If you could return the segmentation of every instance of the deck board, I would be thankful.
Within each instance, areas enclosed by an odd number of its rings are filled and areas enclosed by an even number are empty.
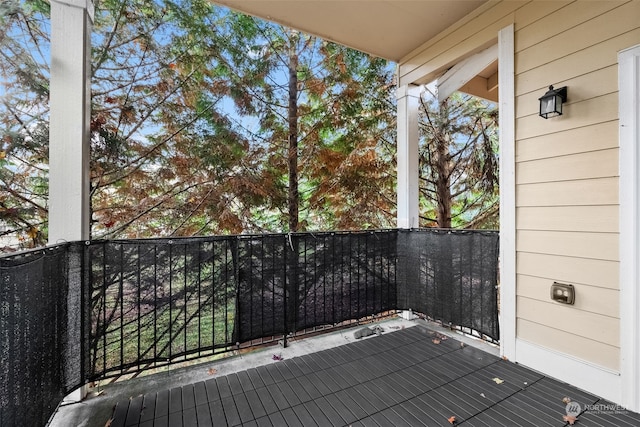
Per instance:
[[[156,402],[158,393],[150,393],[144,396],[143,404],[140,416],[140,423],[148,421],[153,421],[156,407]]]
[[[169,398],[170,394],[169,390],[159,390],[156,395],[156,401],[155,414],[154,419],[158,419],[164,417],[168,417],[169,411]]]
[[[175,412],[183,411],[182,402],[182,388],[177,387],[170,390],[169,399],[169,415]]]
[[[359,340],[339,347],[305,355],[167,390],[149,390],[148,394],[121,401],[114,408],[111,427],[155,427],[270,426],[370,426],[409,425],[450,426],[449,417],[455,417],[458,424],[474,426],[565,426],[565,397],[579,403],[584,410],[578,418],[580,425],[590,427],[615,425],[625,427],[640,425],[640,415],[623,410],[598,397],[524,367],[511,363],[472,347],[461,345],[456,339],[442,339],[440,335],[421,326],[417,326]]]
[[[142,396],[138,396],[131,399],[128,410],[126,419],[125,426],[136,426],[139,424],[141,415],[143,401],[144,397]]]

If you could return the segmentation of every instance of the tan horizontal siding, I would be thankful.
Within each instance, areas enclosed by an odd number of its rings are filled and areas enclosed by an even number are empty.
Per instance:
[[[640,42],[640,2],[574,2],[559,9],[551,15],[515,33],[516,57],[516,167],[517,297],[518,337],[614,370],[619,369],[619,217],[618,196],[619,172],[617,51]],[[568,87],[568,98],[560,118],[544,120],[538,116],[538,99],[550,85]],[[576,291],[576,304],[568,306],[553,302],[549,294],[553,281],[574,284]]]
[[[573,282],[575,293],[575,303],[571,308],[577,310],[615,318],[619,319],[619,291],[614,289],[609,289],[584,285]],[[551,287],[554,282],[563,282],[558,279],[551,279],[525,275],[521,274],[517,276],[517,292],[520,296],[546,303],[551,302],[555,304],[560,304],[551,300],[550,291]]]
[[[516,204],[518,207],[523,206],[562,206],[585,205],[605,205],[618,204],[618,186],[619,178],[605,178],[533,184],[522,184],[516,186]]]
[[[527,34],[532,32],[528,28],[533,28],[533,34],[538,34],[539,22],[548,20],[550,16],[558,13],[567,6],[572,4],[575,0],[569,0],[565,1],[557,0],[556,1],[536,2],[530,2],[516,10],[514,14],[515,30],[516,31],[515,46],[517,52],[519,49],[518,43],[522,43],[522,40],[518,40],[518,33]],[[548,36],[542,35],[543,39]],[[523,48],[528,46],[524,45]]]
[[[600,260],[619,261],[619,241],[617,233],[595,233],[573,232],[541,231],[518,230],[516,238],[516,247],[517,251],[543,254],[550,254]]]
[[[573,154],[550,158],[517,163],[516,170],[517,184],[525,184],[577,180],[614,177],[619,176],[618,163],[619,151],[616,147],[612,149]]]
[[[619,230],[619,222],[618,218],[619,210],[617,205],[601,205],[599,206],[562,206],[540,207],[536,206],[528,207],[518,207],[516,213],[516,219],[519,229],[524,230],[553,231],[592,232],[597,233],[617,233]]]
[[[583,153],[603,150],[615,148],[619,147],[618,136],[618,120],[614,121],[558,132],[531,139],[522,140],[518,142],[516,155],[516,162],[522,162],[564,156],[577,153]]]
[[[564,26],[574,25],[565,30],[516,53],[516,65],[517,73],[524,72],[580,51],[637,28],[640,14],[640,2],[629,1],[621,6],[619,2],[594,2],[589,8],[582,4],[577,4],[575,9],[583,9],[583,13],[578,13],[565,21]],[[554,31],[554,23],[544,20],[539,22],[538,30],[544,34],[549,34]],[[553,15],[548,17],[550,21],[556,19]],[[614,9],[604,11],[610,7]]]
[[[517,257],[518,274],[532,276],[574,284],[579,284],[615,290],[619,290],[619,261],[598,260],[538,253],[518,252]]]
[[[601,342],[610,346],[619,347],[620,342],[619,325],[619,319],[609,316],[596,314],[579,310],[572,306],[551,301],[541,301],[529,298],[518,296],[518,318],[528,320],[546,326],[564,330],[575,335]]]
[[[617,83],[617,65],[613,64],[604,68],[596,70],[590,73],[578,76],[570,80],[570,87],[568,90],[568,100],[566,106],[568,107],[573,104],[601,96],[617,92],[618,88]],[[527,116],[538,115],[539,111],[539,97],[546,92],[548,88],[548,84],[545,85],[529,93],[523,94],[517,97],[516,102],[516,117],[519,118]],[[556,88],[566,85],[563,81],[554,80],[554,84]]]
[[[527,116],[516,119],[516,139],[518,140],[540,136],[591,125],[598,123],[604,123],[618,119],[618,99],[617,92],[609,94],[605,95],[569,105],[563,106],[563,116],[559,117],[555,120],[546,120],[536,115]]]
[[[615,371],[619,371],[619,348],[615,346],[610,345],[566,331],[562,324],[555,327],[550,327],[522,319],[518,319],[517,324],[518,337],[525,340],[575,357],[604,367]]]
[[[547,88],[549,84],[555,84],[556,82],[569,83],[573,78],[616,64],[618,51],[637,44],[640,39],[640,28],[628,32],[602,42],[588,49],[581,50],[531,70],[523,71],[516,69],[515,81],[516,85],[515,90],[517,96],[534,91],[539,91]],[[554,81],[548,81],[551,76]]]
[[[515,51],[519,52],[537,45],[539,45],[557,35],[565,32],[574,27],[576,22],[586,22],[604,13],[625,3],[625,1],[604,1],[596,2],[590,7],[585,7],[579,2],[566,2],[551,1],[547,2],[540,2],[544,5],[530,4],[528,9],[533,9],[540,15],[538,20],[523,28],[517,27],[515,37]],[[527,7],[522,7],[523,11]],[[515,17],[519,18],[518,13]],[[541,15],[544,11],[545,15]]]

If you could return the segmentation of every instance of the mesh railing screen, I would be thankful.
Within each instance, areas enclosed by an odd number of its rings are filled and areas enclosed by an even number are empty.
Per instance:
[[[290,333],[320,326],[330,326],[397,309],[412,309],[433,319],[475,331],[493,339],[498,340],[497,299],[498,232],[422,230],[385,230],[372,232],[299,233],[288,235],[230,236],[178,239],[99,241],[73,243],[14,256],[0,257],[0,425],[42,425],[65,394],[85,382],[237,348],[237,344],[276,340]]]
[[[66,394],[83,383],[81,364],[81,346],[83,338],[81,333],[80,286],[81,260],[77,245],[66,245],[0,258],[0,366],[2,371],[0,377],[0,426],[37,426],[45,424],[59,403]],[[69,285],[69,277],[75,278],[75,285]]]
[[[334,325],[341,322],[387,311],[396,308],[396,289],[395,278],[396,256],[396,230],[368,232],[298,234],[248,238],[239,240],[239,257],[238,340],[243,341],[325,325]]]
[[[403,273],[398,285],[402,292],[398,305],[405,309],[413,309],[433,319],[456,326],[471,329],[497,341],[499,337],[497,296],[499,233],[492,231],[467,231],[430,229],[417,232],[409,231],[399,231],[399,242],[398,246],[399,260],[404,266],[400,269]]]

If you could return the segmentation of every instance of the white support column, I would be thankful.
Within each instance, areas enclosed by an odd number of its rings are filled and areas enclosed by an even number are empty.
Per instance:
[[[500,204],[500,312],[499,318],[500,326],[500,345],[501,355],[513,361],[518,361],[516,354],[516,242],[516,201],[515,156],[515,97],[514,24],[499,31],[498,39],[499,71],[499,114]]]
[[[640,411],[640,147],[640,45],[618,52],[619,111],[620,169],[620,273],[620,346],[621,404],[629,410]]]
[[[49,244],[75,240],[85,240],[89,238],[89,134],[90,112],[90,77],[91,73],[90,41],[94,10],[92,0],[51,0],[51,71],[50,96],[49,186]]]
[[[397,88],[397,212],[397,227],[402,229],[417,228],[419,224],[419,187],[418,114],[420,90],[418,86],[410,86],[406,85]]]

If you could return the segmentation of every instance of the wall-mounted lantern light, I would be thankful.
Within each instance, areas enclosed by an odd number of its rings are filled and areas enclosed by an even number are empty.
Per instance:
[[[566,102],[567,96],[567,86],[558,89],[554,89],[553,86],[549,86],[549,90],[539,99],[540,103],[539,115],[545,119],[557,116],[562,115],[562,106],[563,102]]]

